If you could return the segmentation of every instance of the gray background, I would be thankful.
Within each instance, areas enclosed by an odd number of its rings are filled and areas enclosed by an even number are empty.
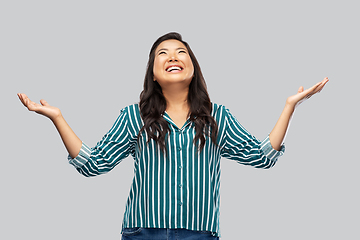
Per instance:
[[[48,119],[26,110],[17,98],[16,92],[25,92],[34,102],[44,98],[52,105],[59,107],[69,124],[82,140],[93,147],[110,128],[122,107],[138,102],[142,87],[148,53],[153,42],[160,36],[170,31],[178,31],[189,42],[201,65],[212,101],[226,106],[253,135],[262,139],[271,131],[281,112],[287,97],[296,93],[299,86],[309,87],[328,76],[330,81],[323,91],[298,108],[293,119],[286,141],[287,151],[274,168],[266,170],[247,167],[222,158],[221,197],[221,227],[223,239],[360,239],[359,228],[359,141],[358,85],[359,79],[359,5],[352,1],[224,1],[220,3],[209,1],[84,1],[77,0],[47,1],[9,1],[0,2],[1,115],[1,222],[0,239],[120,239],[120,229],[126,201],[133,175],[133,160],[129,157],[108,174],[92,178],[84,178],[66,161],[67,153],[54,127]]]

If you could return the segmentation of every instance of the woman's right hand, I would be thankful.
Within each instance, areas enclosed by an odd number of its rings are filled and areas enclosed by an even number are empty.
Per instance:
[[[23,104],[29,111],[33,111],[37,113],[47,117],[53,121],[57,118],[61,116],[61,112],[59,108],[54,107],[50,105],[44,100],[43,99],[41,100],[40,101],[41,104],[36,103],[32,101],[23,93],[19,93],[17,94],[20,100]]]

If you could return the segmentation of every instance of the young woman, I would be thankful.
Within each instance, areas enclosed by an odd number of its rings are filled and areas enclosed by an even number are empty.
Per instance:
[[[231,113],[223,106],[211,102],[207,92],[206,85],[199,65],[191,49],[178,33],[169,33],[156,40],[150,51],[143,91],[140,95],[140,102],[122,109],[112,128],[93,149],[89,147],[79,139],[65,121],[59,109],[48,104],[45,100],[41,100],[41,105],[33,102],[24,94],[18,94],[21,101],[30,111],[34,111],[47,117],[54,123],[69,153],[69,162],[84,176],[94,176],[108,172],[130,154],[134,159],[134,177],[125,210],[122,229],[122,239],[220,239],[219,216],[220,158],[224,157],[235,160],[240,163],[260,168],[271,168],[284,151],[283,141],[293,112],[299,104],[321,90],[328,81],[328,77],[307,90],[300,87],[297,94],[287,98],[285,107],[278,121],[268,137],[261,142],[247,132]]]

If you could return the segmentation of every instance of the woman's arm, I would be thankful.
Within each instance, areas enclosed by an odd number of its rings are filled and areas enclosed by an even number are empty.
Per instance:
[[[82,142],[73,131],[62,116],[60,109],[49,105],[45,100],[40,100],[41,105],[32,101],[24,94],[19,93],[18,96],[20,100],[29,111],[33,111],[37,113],[45,116],[49,118],[54,124],[59,133],[64,144],[70,156],[74,158],[79,154],[82,144]]]
[[[276,150],[280,150],[283,142],[285,138],[288,127],[292,116],[297,106],[298,106],[303,102],[308,99],[313,95],[321,91],[325,85],[329,80],[327,77],[324,80],[316,84],[312,87],[304,91],[304,87],[300,87],[297,94],[294,95],[287,98],[286,104],[275,126],[271,132],[269,136],[272,147]]]

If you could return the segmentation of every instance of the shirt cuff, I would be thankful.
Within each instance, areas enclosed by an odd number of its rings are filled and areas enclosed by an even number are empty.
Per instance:
[[[82,145],[79,154],[74,158],[72,158],[69,154],[68,156],[68,160],[71,165],[72,165],[76,168],[80,168],[88,162],[90,158],[91,152],[91,148],[86,145],[86,144],[82,142]]]
[[[285,145],[283,144],[281,147],[280,151],[275,150],[272,146],[270,142],[269,135],[261,142],[261,149],[266,157],[272,161],[276,161],[277,159],[278,158],[284,154],[285,149]]]

